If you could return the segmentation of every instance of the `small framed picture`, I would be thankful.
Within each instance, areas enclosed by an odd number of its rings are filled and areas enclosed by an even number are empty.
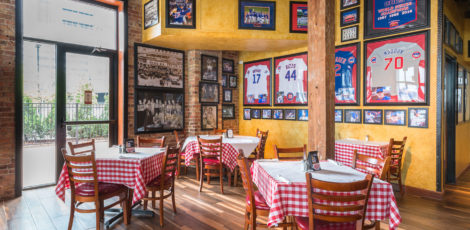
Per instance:
[[[290,2],[290,33],[307,33],[308,29],[308,7],[306,2]]]
[[[152,0],[144,4],[144,29],[147,29],[159,23],[159,0]]]
[[[218,109],[216,104],[210,104],[208,105],[201,105],[201,130],[210,130],[217,129],[218,125],[218,118],[217,113],[218,115]]]
[[[428,128],[428,108],[408,108],[408,127],[421,128]]]
[[[247,108],[245,108],[244,111],[244,120],[251,120],[251,109]]]
[[[214,56],[205,55],[201,55],[201,79],[207,81],[212,81],[217,82],[218,80],[218,57]]]
[[[196,28],[196,0],[166,0],[166,28],[170,28],[193,29]]]
[[[223,74],[222,77],[222,87],[224,88],[228,87],[229,76],[227,74]]]
[[[308,109],[301,109],[297,110],[297,120],[302,121],[308,121]]]
[[[366,124],[382,124],[383,122],[383,111],[381,110],[363,110],[363,123]]]
[[[335,109],[335,123],[343,123],[343,110],[341,109]]]
[[[261,113],[260,109],[252,109],[251,112],[251,118],[254,119],[260,119],[261,117]]]
[[[341,0],[341,4],[340,6],[341,10],[344,9],[355,6],[358,6],[360,4],[360,0]]]
[[[222,107],[222,118],[225,119],[235,119],[235,105],[233,104],[223,104]]]
[[[233,75],[235,76],[230,76],[229,79],[229,87],[232,88],[237,88],[237,76]]]
[[[239,29],[266,30],[275,30],[276,26],[275,18],[276,14],[276,1],[263,1],[243,0],[239,0],[238,16],[239,24]]]
[[[386,125],[390,125],[405,126],[406,124],[406,110],[385,110],[384,113],[384,122]]]
[[[284,113],[283,109],[273,109],[272,116],[274,120],[283,120],[284,118]]]
[[[344,28],[341,29],[341,42],[344,42],[353,40],[357,40],[358,38],[358,27],[357,25],[355,26]]]
[[[344,120],[345,123],[356,123],[360,124],[362,122],[361,115],[361,110],[347,109],[345,109],[344,112],[345,119]]]
[[[284,109],[284,119],[287,120],[296,120],[296,110],[294,109]]]
[[[359,8],[355,8],[341,12],[340,17],[340,23],[341,27],[359,23],[360,18],[360,13]]]
[[[232,73],[233,75],[234,71],[234,61],[229,59],[222,59],[222,72],[227,73]]]
[[[272,110],[270,109],[262,109],[262,119],[271,119],[272,115]]]
[[[218,83],[200,82],[199,85],[199,97],[200,103],[219,103],[219,85]]]
[[[224,91],[223,98],[223,102],[232,102],[232,90],[228,89],[227,89],[222,90]]]

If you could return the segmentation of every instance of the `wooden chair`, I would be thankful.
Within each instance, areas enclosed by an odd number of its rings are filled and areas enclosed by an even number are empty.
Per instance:
[[[274,147],[277,160],[278,159],[281,161],[292,161],[303,160],[307,155],[306,150],[307,148],[305,144],[303,147],[285,148],[280,148],[276,146],[278,145],[274,145]],[[298,154],[301,153],[302,153],[302,155]]]
[[[185,175],[187,175],[187,167],[185,163],[185,153],[181,150],[178,158],[177,177],[178,179],[181,174],[181,166],[183,166]],[[190,166],[195,166],[196,168],[196,177],[198,181],[199,179],[199,172],[200,174],[199,167],[199,154],[194,154],[193,158],[190,164]],[[176,142],[183,146],[184,143],[184,139],[179,136],[177,131],[175,129],[174,133]],[[185,132],[183,132],[181,136],[185,138]],[[182,147],[181,145],[180,148]]]
[[[357,153],[357,149],[355,149],[354,152],[353,157],[352,168],[357,169],[360,171],[366,172],[373,175],[382,180],[386,180],[389,171],[390,163],[390,156],[387,156],[384,160]],[[358,161],[363,163],[358,165]]]
[[[93,138],[90,142],[86,142],[77,144],[73,144],[72,142],[68,142],[69,147],[71,152],[71,155],[77,155],[81,154],[90,153],[95,151],[95,141]]]
[[[402,156],[403,158],[404,149],[407,139],[406,135],[402,141],[395,141],[392,137],[390,140],[389,146],[388,153],[391,158],[390,168],[387,180],[388,182],[397,181],[399,186],[400,192],[402,194],[403,194],[402,181],[401,171],[402,163]]]
[[[163,166],[161,174],[146,185],[146,190],[152,194],[149,198],[147,192],[145,198],[143,198],[144,204],[143,208],[146,210],[148,201],[152,201],[152,207],[155,208],[155,201],[159,199],[160,222],[160,226],[163,227],[164,221],[163,200],[171,196],[172,200],[173,211],[176,215],[175,192],[175,187],[174,189],[175,181],[175,174],[177,167],[178,157],[180,148],[176,147],[167,148],[163,161]],[[155,196],[157,192],[159,192],[159,196]]]
[[[249,160],[250,159],[254,159],[250,157],[253,155],[255,159],[264,159],[265,147],[267,140],[269,132],[269,130],[267,131],[262,131],[258,129],[257,128],[256,137],[260,138],[260,141],[253,153],[250,156]]]
[[[71,195],[70,215],[68,229],[72,229],[74,215],[75,211],[82,213],[96,213],[96,229],[101,229],[101,226],[104,219],[104,210],[108,209],[120,203],[123,208],[123,216],[125,225],[129,224],[130,203],[128,201],[128,188],[123,185],[100,182],[98,180],[94,151],[91,151],[90,154],[68,155],[66,149],[62,148],[61,150],[66,164],[70,183]],[[92,202],[95,204],[95,209],[83,209],[79,208],[83,203]],[[117,196],[119,199],[113,203],[106,206],[104,206],[104,200]]]
[[[336,183],[317,180],[312,178],[310,173],[306,172],[309,212],[309,217],[295,217],[296,222],[298,227],[303,230],[308,229],[363,229],[368,199],[374,176],[369,173],[364,180],[350,183]],[[342,196],[334,195],[330,195],[339,192],[345,192]],[[330,212],[335,212],[334,214],[328,213],[324,213],[325,211]],[[321,192],[316,192],[320,190]]]
[[[227,132],[227,129],[214,129],[213,132],[214,135],[222,135]]]
[[[166,137],[164,136],[160,138],[143,138],[139,136],[137,136],[137,140],[136,146],[139,147],[157,147],[161,148],[165,147]]]
[[[201,169],[200,178],[200,192],[202,191],[204,176],[208,177],[207,178],[207,183],[210,184],[211,176],[219,176],[221,193],[223,194],[223,164],[221,161],[223,154],[222,138],[214,139],[204,139],[198,136],[197,138],[198,140],[200,152],[200,171]],[[231,184],[231,174],[229,170],[228,171],[229,184]]]

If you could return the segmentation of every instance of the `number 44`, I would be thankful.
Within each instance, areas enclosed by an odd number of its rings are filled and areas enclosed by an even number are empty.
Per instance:
[[[293,70],[291,75],[290,70],[286,73],[285,80],[286,78],[289,82],[291,78],[292,79],[295,81],[296,79],[296,70]]]

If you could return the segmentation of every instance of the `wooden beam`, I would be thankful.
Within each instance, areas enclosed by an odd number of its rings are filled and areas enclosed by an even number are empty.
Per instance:
[[[323,159],[334,157],[334,142],[335,134],[334,111],[334,62],[335,20],[335,0],[308,0],[308,13],[309,17],[308,26],[308,38],[309,42],[308,47],[308,107],[309,111],[308,134],[308,147],[309,151],[317,150]]]

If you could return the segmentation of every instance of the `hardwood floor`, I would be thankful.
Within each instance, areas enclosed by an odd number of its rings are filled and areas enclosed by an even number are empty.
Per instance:
[[[219,184],[215,181],[210,185],[205,184],[203,192],[198,193],[198,183],[192,174],[188,177],[181,177],[177,182],[176,191],[177,215],[172,214],[170,200],[165,200],[165,224],[164,229],[243,229],[245,200],[243,188],[224,186],[225,195],[220,195]],[[0,203],[0,230],[7,229],[21,229],[29,230],[56,229],[61,230],[67,228],[69,215],[68,201],[64,203],[56,197],[53,186],[40,189],[24,191],[22,197]],[[452,193],[446,196],[445,200],[441,201],[406,195],[402,198],[397,192],[397,198],[402,218],[402,223],[398,229],[470,229],[470,195],[458,193]],[[157,214],[153,218],[133,216],[131,225],[126,226],[120,221],[110,229],[160,229]],[[74,229],[95,229],[95,214],[75,214]],[[382,229],[388,229],[388,220],[381,224]],[[106,215],[106,219],[111,217]]]

